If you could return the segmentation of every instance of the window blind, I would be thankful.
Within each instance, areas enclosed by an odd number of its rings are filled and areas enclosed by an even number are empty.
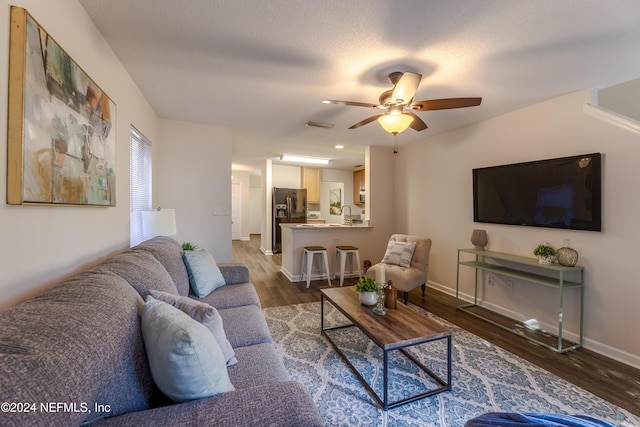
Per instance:
[[[134,246],[144,241],[141,212],[145,210],[151,210],[152,172],[151,143],[140,133],[136,129],[132,127],[130,131],[130,246]]]

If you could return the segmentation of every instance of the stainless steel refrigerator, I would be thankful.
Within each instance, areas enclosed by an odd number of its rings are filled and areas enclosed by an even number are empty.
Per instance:
[[[279,253],[282,249],[281,245],[282,237],[280,223],[306,223],[307,209],[307,189],[301,189],[279,188],[273,187],[273,229],[272,238],[273,242],[272,249],[273,253]]]

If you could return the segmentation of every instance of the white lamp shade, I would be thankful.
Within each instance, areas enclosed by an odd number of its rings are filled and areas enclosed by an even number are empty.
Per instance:
[[[143,233],[144,237],[164,236],[168,236],[176,234],[175,209],[156,209],[158,210],[142,211],[142,217]]]
[[[386,114],[378,118],[378,121],[385,131],[394,134],[400,133],[406,130],[414,120],[412,116],[406,114],[402,114],[390,113],[391,114]]]

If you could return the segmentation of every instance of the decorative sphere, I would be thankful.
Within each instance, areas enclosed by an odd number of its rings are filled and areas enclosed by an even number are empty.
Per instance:
[[[576,265],[578,260],[578,253],[575,249],[568,247],[563,247],[556,250],[557,259],[559,264],[565,266],[572,267]]]

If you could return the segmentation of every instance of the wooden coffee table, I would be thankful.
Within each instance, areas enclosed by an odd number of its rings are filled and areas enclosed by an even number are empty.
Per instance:
[[[321,289],[321,324],[322,332],[355,374],[382,409],[386,410],[451,389],[451,361],[452,333],[448,328],[434,320],[426,317],[399,302],[396,309],[387,309],[388,313],[383,316],[373,313],[373,306],[364,306],[359,301],[359,297],[352,286],[337,288]],[[383,350],[383,395],[382,399],[368,383],[326,331],[346,328],[357,327]],[[441,386],[438,388],[390,403],[388,393],[388,373],[389,353],[398,349]],[[447,377],[446,382],[425,366],[406,350],[409,347],[439,340],[446,339],[447,351]],[[330,303],[352,322],[352,324],[334,327],[325,327],[325,299]]]

